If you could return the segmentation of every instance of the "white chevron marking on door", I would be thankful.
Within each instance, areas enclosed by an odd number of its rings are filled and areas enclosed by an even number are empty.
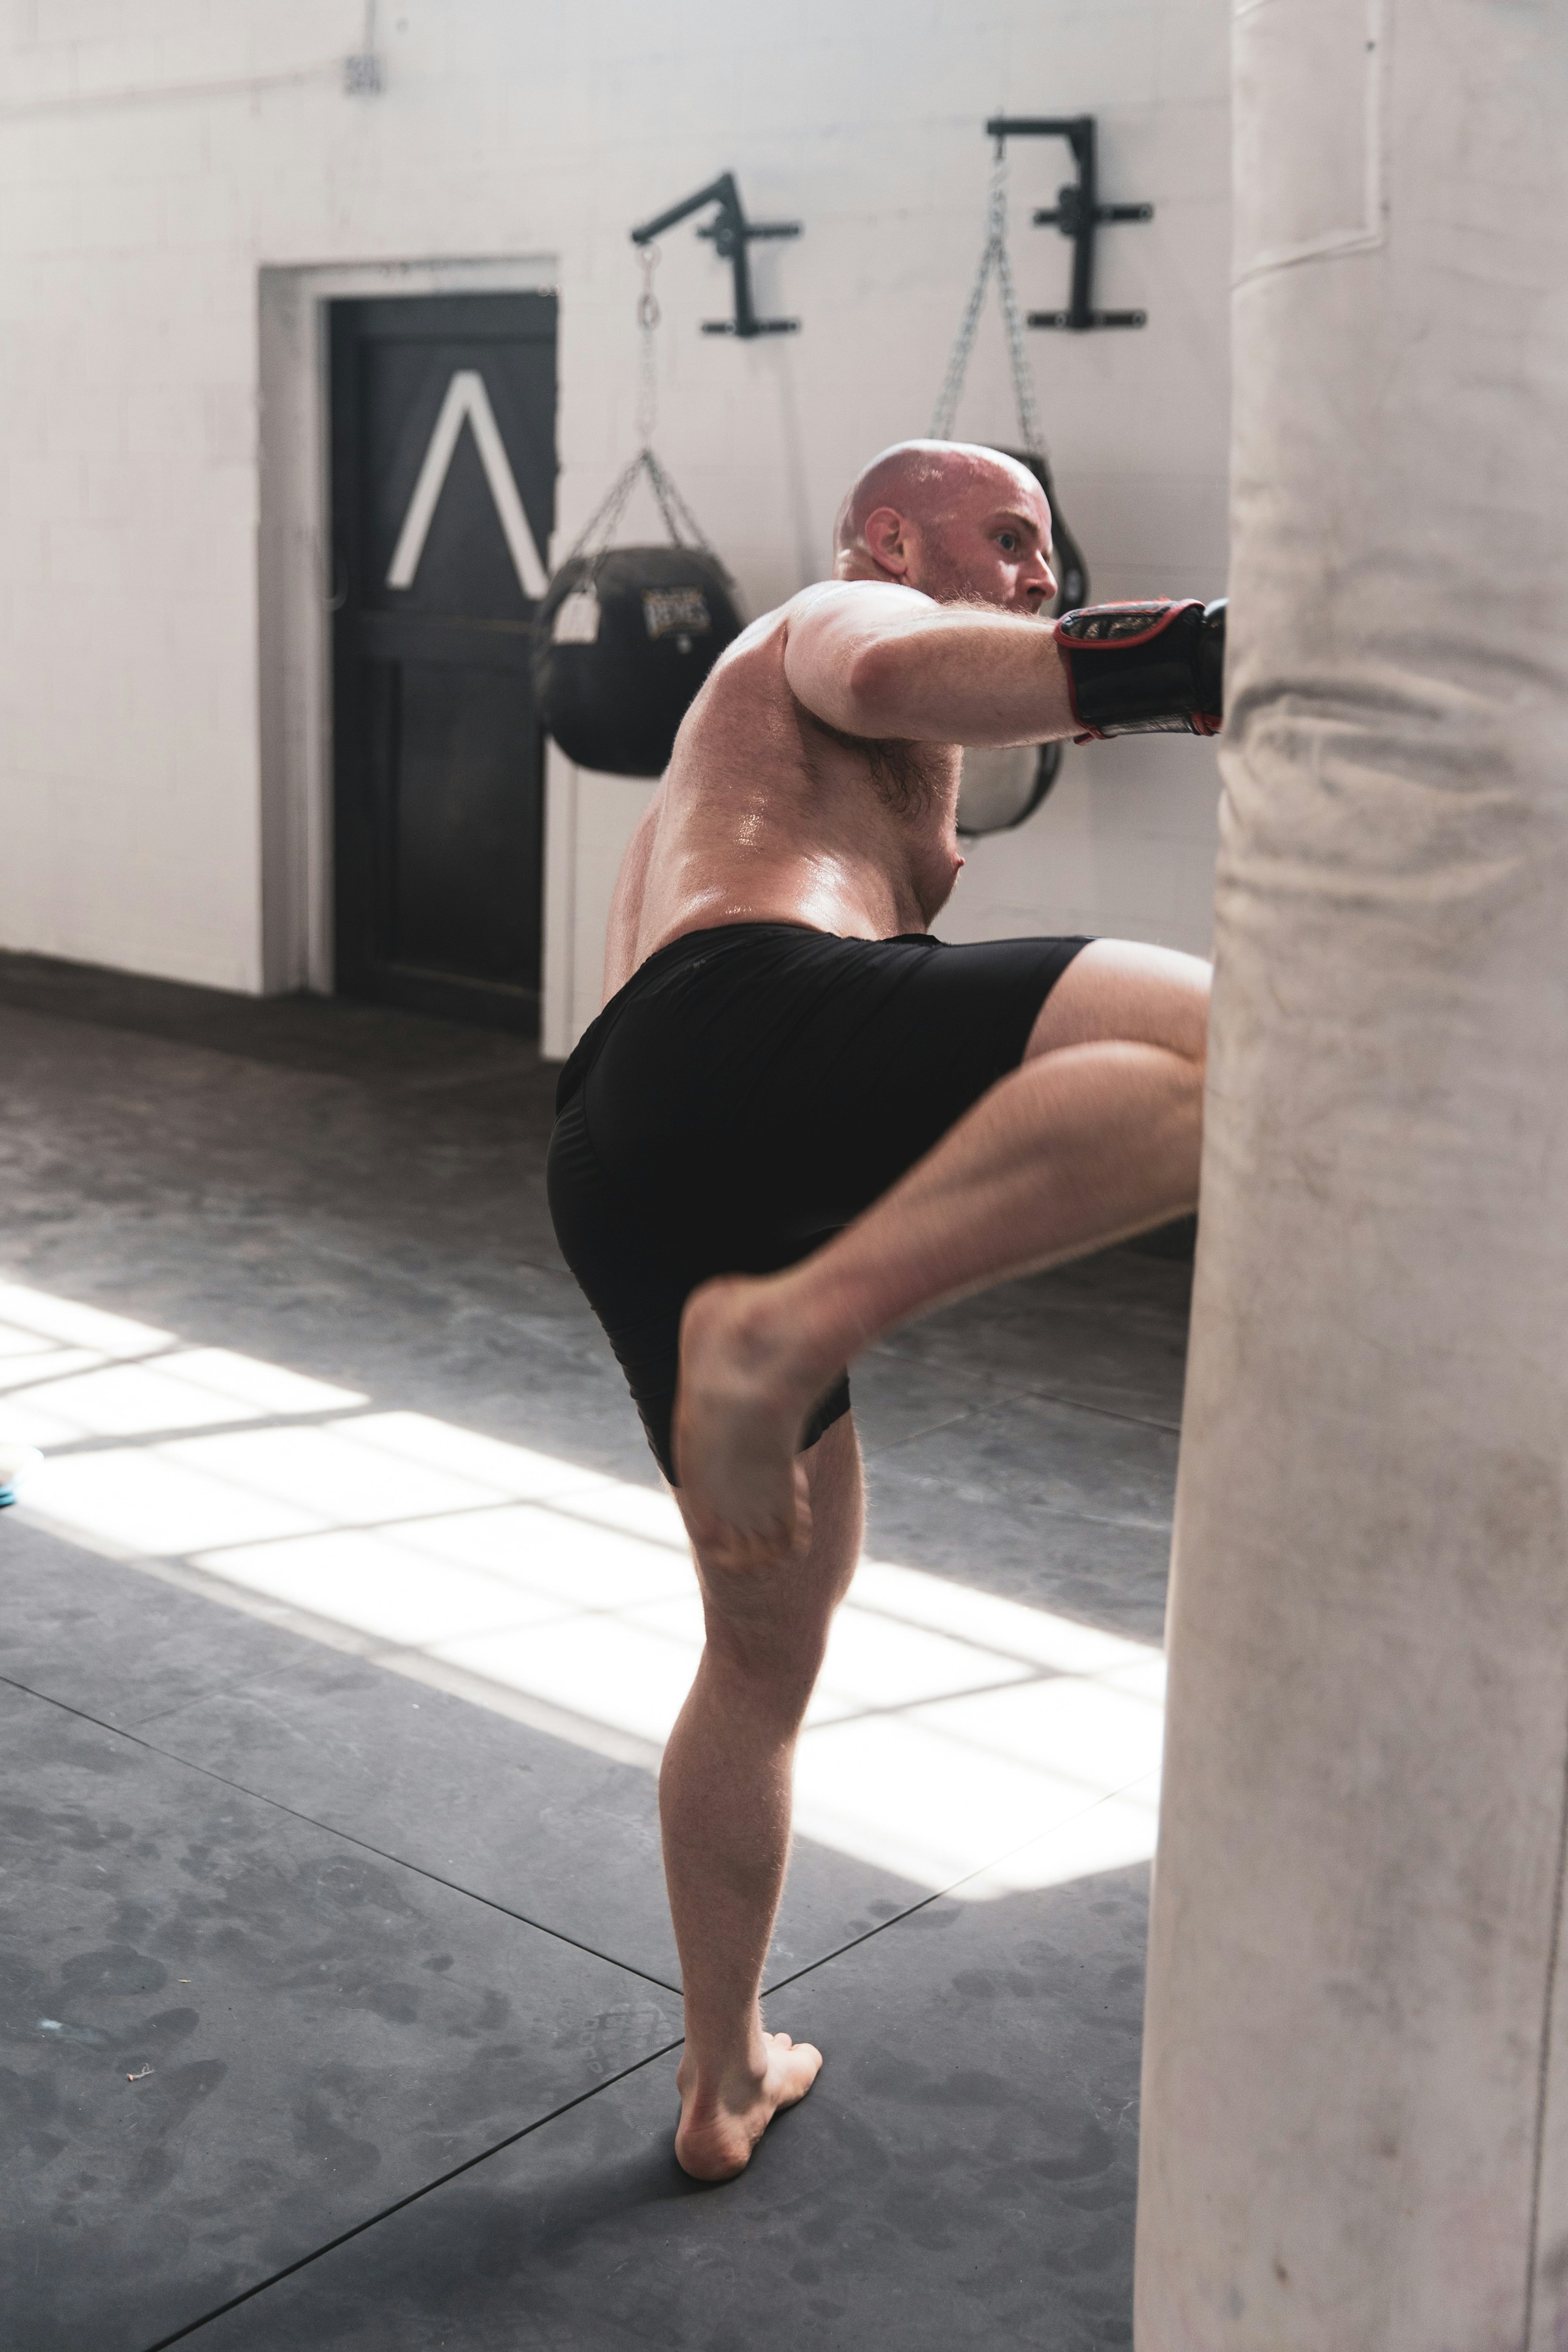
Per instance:
[[[485,474],[523,593],[533,601],[543,597],[547,584],[546,572],[525,514],[481,374],[475,370],[458,370],[452,376],[427,448],[386,577],[387,587],[406,591],[414,583],[435,512],[465,419],[470,423]]]

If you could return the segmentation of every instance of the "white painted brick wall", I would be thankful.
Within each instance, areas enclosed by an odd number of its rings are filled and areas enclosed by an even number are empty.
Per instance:
[[[686,227],[665,240],[662,452],[759,611],[821,568],[842,484],[874,448],[924,425],[978,251],[991,110],[1098,113],[1105,195],[1154,201],[1155,222],[1104,234],[1100,301],[1149,308],[1144,332],[1029,339],[1063,497],[1103,595],[1224,586],[1228,230],[1226,0],[805,0],[785,11],[700,0],[660,10],[629,0],[550,10],[509,0],[379,0],[385,95],[343,97],[340,61],[363,39],[363,0],[13,0],[0,8],[0,373],[5,529],[1,537],[0,943],[247,989],[260,982],[256,541],[258,272],[262,266],[555,253],[562,293],[561,525],[569,539],[631,447],[636,276],[627,226],[731,166],[752,215],[802,219],[799,243],[753,249],[760,308],[801,316],[801,335],[742,347],[696,331],[727,308],[728,272]],[[1032,928],[1125,929],[1199,947],[1207,940],[1216,778],[1205,747],[1169,740],[1075,752],[1053,802],[1026,831],[979,846],[943,928],[957,936]],[[1014,173],[1016,267],[1026,302],[1052,305],[1066,290],[1067,244],[1025,224],[1067,174],[1065,148],[1020,142]],[[980,438],[1011,432],[1000,329],[990,315],[960,425]],[[614,854],[610,810],[580,827],[584,857]],[[584,921],[605,895],[597,869],[580,877]]]

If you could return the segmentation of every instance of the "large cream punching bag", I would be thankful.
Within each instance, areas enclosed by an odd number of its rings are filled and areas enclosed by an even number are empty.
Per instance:
[[[1177,1511],[1166,1780],[1152,1926],[1137,2265],[1138,2352],[1563,2352],[1568,2344],[1568,1938],[1563,1917],[1568,1754],[1568,0],[1240,0],[1236,11],[1237,252],[1233,568],[1216,978],[1194,1329]]]

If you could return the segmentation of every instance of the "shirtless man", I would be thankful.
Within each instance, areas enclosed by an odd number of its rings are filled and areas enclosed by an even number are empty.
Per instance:
[[[836,575],[753,624],[722,656],[693,706],[622,867],[610,914],[605,1008],[562,1072],[549,1188],[560,1244],[611,1338],[691,1538],[705,1610],[707,1647],[665,1755],[660,1788],[665,1863],[687,2003],[677,2158],[705,2180],[740,2172],[774,2112],[804,2096],[822,2063],[817,2049],[762,2027],[759,1988],[787,1858],[793,1751],[836,1610],[860,1550],[863,1490],[845,1367],[879,1334],[942,1300],[1079,1255],[1191,1210],[1196,1197],[1208,971],[1198,960],[1132,943],[1034,939],[953,947],[928,935],[956,879],[959,748],[1157,728],[1211,733],[1218,722],[1218,624],[1196,604],[1098,608],[1051,625],[1050,513],[1032,474],[993,451],[916,442],[886,452],[860,475],[837,519]]]

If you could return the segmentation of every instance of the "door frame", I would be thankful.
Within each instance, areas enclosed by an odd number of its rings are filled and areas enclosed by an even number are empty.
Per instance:
[[[334,989],[330,413],[328,304],[339,299],[462,293],[559,292],[557,257],[542,254],[514,258],[260,268],[258,274],[259,496],[258,545],[258,708],[259,759],[262,990],[268,994],[303,989],[330,994]]]

